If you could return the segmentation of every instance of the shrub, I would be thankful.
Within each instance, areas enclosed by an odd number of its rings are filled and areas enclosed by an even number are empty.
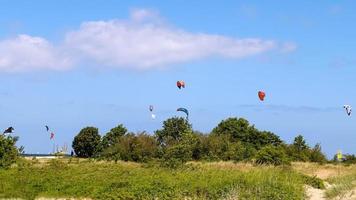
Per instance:
[[[0,168],[8,168],[11,164],[15,163],[18,157],[19,152],[16,146],[15,145],[18,139],[18,137],[13,137],[9,136],[5,137],[4,135],[0,135]]]
[[[271,145],[263,147],[261,150],[260,150],[257,152],[256,159],[255,163],[259,164],[276,165],[274,166],[281,165],[290,165],[290,162],[287,157],[283,148],[281,147],[276,147]]]
[[[320,144],[316,144],[312,150],[311,149],[310,156],[310,161],[312,162],[316,162],[321,164],[325,164],[327,161],[327,160],[326,156],[322,153]]]
[[[121,124],[120,123],[117,127],[113,128],[107,133],[106,134],[102,139],[101,145],[104,150],[106,148],[117,143],[118,139],[123,136],[127,133],[127,129]]]
[[[188,146],[184,144],[179,144],[167,148],[166,150],[163,158],[161,164],[163,167],[176,168],[182,166],[185,162],[189,161],[192,157],[192,152],[189,146]]]
[[[160,130],[155,131],[155,135],[160,145],[160,146],[165,147],[176,144],[182,140],[184,136],[192,134],[192,130],[191,126],[187,120],[183,118],[179,117],[172,117],[174,118],[170,118],[163,122],[163,128]]]
[[[117,161],[118,160],[130,161],[141,162],[146,162],[151,159],[155,157],[157,153],[157,143],[154,137],[144,133],[141,133],[137,135],[132,134],[128,134],[119,138],[117,142],[113,145],[104,150],[102,154],[102,157],[108,160],[113,160]]]
[[[313,187],[314,188],[320,189],[324,189],[326,188],[324,183],[323,180],[315,176],[309,176],[302,174],[303,182],[307,185],[309,185]]]

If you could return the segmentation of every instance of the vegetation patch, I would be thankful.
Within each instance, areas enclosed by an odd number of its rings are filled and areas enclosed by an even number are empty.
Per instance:
[[[58,160],[39,167],[31,164],[24,167],[16,167],[0,171],[0,198],[18,198],[33,199],[37,197],[75,197],[80,198],[87,197],[95,199],[183,199],[189,197],[195,199],[218,199],[233,195],[238,195],[239,199],[304,199],[303,179],[299,174],[292,171],[279,168],[265,167],[267,168],[254,168],[246,172],[230,168],[225,169],[204,164],[184,167],[177,169],[162,168],[156,165],[148,167],[146,166],[120,162],[116,164],[112,162],[86,162],[72,163],[68,164],[68,160]]]

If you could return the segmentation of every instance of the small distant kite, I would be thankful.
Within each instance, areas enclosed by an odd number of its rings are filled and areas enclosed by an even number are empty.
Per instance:
[[[14,129],[13,127],[9,127],[3,132],[4,134],[9,133],[13,133]]]
[[[185,82],[183,81],[177,81],[177,86],[179,89],[184,88],[185,88]]]
[[[55,134],[52,132],[51,131],[50,138],[50,139],[54,139]]]
[[[50,138],[51,140],[54,139],[55,134],[52,132],[50,132]],[[49,126],[46,125],[45,127],[47,132],[49,133],[50,130]]]
[[[262,101],[264,101],[265,96],[266,96],[265,92],[261,91],[259,91],[258,94],[259,99]]]
[[[184,112],[186,115],[187,120],[188,120],[189,114],[188,110],[185,108],[178,108],[177,111]]]
[[[343,106],[346,111],[347,115],[350,116],[351,116],[352,111],[352,107],[349,105],[345,105]]]
[[[154,108],[154,106],[152,105],[149,106],[149,110],[151,113],[151,118],[154,119],[156,118],[156,116],[153,112]]]

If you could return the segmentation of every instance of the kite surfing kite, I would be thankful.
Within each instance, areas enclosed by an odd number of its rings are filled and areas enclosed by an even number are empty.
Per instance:
[[[52,131],[50,134],[50,139],[53,139],[55,135]],[[46,125],[45,127],[47,132],[51,131],[50,130],[49,126]]]
[[[153,112],[154,108],[153,105],[151,105],[149,106],[149,110],[151,113],[151,118],[154,119],[156,118],[156,116]]]
[[[55,133],[51,132],[50,137],[50,139],[53,139],[54,138],[54,134]]]
[[[185,88],[185,82],[183,81],[177,81],[177,86],[179,89],[184,88]]]
[[[266,97],[265,92],[261,91],[260,92],[259,90],[258,95],[259,99],[262,101],[264,101],[265,95]]]
[[[189,114],[188,110],[185,108],[178,108],[177,111],[184,112],[186,115],[187,120],[188,120]]]
[[[351,116],[352,111],[352,107],[349,105],[345,105],[343,106],[346,111],[347,115],[350,116]]]
[[[13,127],[8,127],[3,133],[3,134],[12,133],[13,133],[14,129]]]

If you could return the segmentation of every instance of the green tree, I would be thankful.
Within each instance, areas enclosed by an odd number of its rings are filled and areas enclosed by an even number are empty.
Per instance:
[[[291,144],[288,151],[291,158],[295,161],[301,161],[305,162],[310,160],[310,152],[311,152],[310,148],[307,144],[303,136],[301,135],[297,135],[299,136],[296,136],[292,145]]]
[[[318,145],[317,143],[311,151],[310,154],[310,161],[313,162],[317,162],[321,164],[323,164],[327,162],[327,160],[326,156],[322,153],[321,146],[318,142]]]
[[[123,124],[119,124],[117,127],[113,128],[103,137],[102,142],[102,148],[106,148],[117,143],[118,139],[123,136],[127,133],[127,129],[125,128]]]
[[[242,118],[236,119],[238,118],[229,118],[219,123],[217,127],[213,129],[212,134],[220,136],[224,135],[229,136],[231,141],[234,142],[238,141],[243,143],[245,145],[252,145],[255,149],[259,149],[264,146],[268,145],[272,145],[277,146],[283,144],[282,140],[276,135],[271,132],[263,131],[262,132],[258,130],[253,126],[250,125],[248,121]]]
[[[185,119],[181,117],[172,117],[174,118],[170,118],[163,122],[163,128],[160,130],[155,131],[155,135],[157,139],[157,140],[162,147],[173,145],[177,143],[182,140],[182,138],[186,135],[191,135],[193,131],[191,126],[186,119]]]
[[[303,136],[301,135],[297,135],[299,136],[296,136],[294,140],[293,145],[294,146],[296,150],[300,152],[304,150],[309,149],[309,146],[307,145],[305,140]]]
[[[84,127],[74,139],[72,144],[72,148],[73,148],[77,156],[80,157],[86,158],[93,157],[97,152],[101,137],[100,136],[98,132],[98,129],[94,127]]]
[[[256,159],[255,163],[259,164],[278,165],[288,165],[291,163],[286,155],[285,150],[280,146],[275,146],[269,145],[264,147],[257,152]]]
[[[136,135],[131,133],[120,137],[117,142],[109,147],[102,153],[102,157],[109,160],[115,160],[115,161],[119,160],[130,161],[141,162],[145,162],[155,157],[157,152],[157,143],[154,137],[149,135],[145,133],[141,133]]]
[[[175,168],[180,166],[186,162],[190,160],[192,160],[193,156],[194,147],[196,146],[197,138],[192,134],[188,134],[183,136],[182,136],[181,140],[177,143],[173,145],[168,146],[163,149],[164,152],[162,160],[162,165],[168,167]]]
[[[250,126],[248,121],[246,119],[240,118],[239,119],[235,118],[229,118],[225,120],[224,120],[218,124],[218,126],[213,129],[212,134],[219,135],[226,135],[228,136],[234,141],[240,140],[238,141],[248,142],[248,137],[249,133],[253,127]]]
[[[16,142],[18,141],[18,137],[13,137],[9,136],[5,137],[4,135],[0,135],[0,168],[7,168],[17,160],[19,152],[16,146]]]

